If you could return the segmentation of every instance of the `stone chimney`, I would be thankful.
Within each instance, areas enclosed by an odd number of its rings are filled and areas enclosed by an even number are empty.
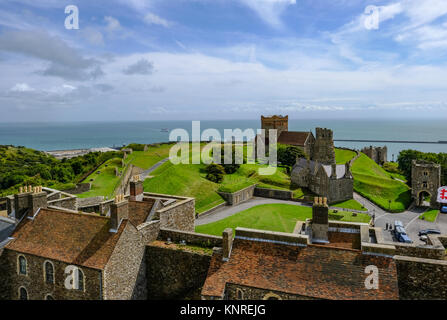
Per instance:
[[[29,186],[21,187],[20,186],[19,193],[14,195],[14,205],[15,217],[20,220],[27,212],[32,218],[39,208],[47,208],[47,194],[42,191],[42,186],[36,187]]]
[[[311,227],[312,231],[312,242],[319,242],[328,243],[328,228],[329,224],[328,219],[328,213],[329,209],[327,203],[327,198],[315,197],[314,202],[312,209],[312,223]]]
[[[142,201],[143,199],[143,181],[140,180],[140,176],[139,175],[135,175],[130,183],[130,200],[135,201]]]
[[[124,199],[124,195],[122,194],[118,194],[120,195],[115,196],[115,200],[113,204],[111,204],[110,209],[111,213],[110,218],[110,229],[115,232],[117,231],[122,221],[128,219],[128,212],[129,210],[128,201]]]
[[[228,228],[224,230],[222,235],[223,241],[223,261],[228,261],[230,257],[232,248],[233,240],[233,230],[232,228]]]

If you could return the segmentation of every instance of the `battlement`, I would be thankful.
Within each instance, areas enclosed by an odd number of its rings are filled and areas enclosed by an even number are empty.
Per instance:
[[[333,139],[333,132],[331,129],[323,128],[316,128],[316,139]]]

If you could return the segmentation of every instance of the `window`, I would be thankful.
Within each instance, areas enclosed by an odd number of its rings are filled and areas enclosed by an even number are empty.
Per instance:
[[[54,299],[51,294],[47,294],[45,297],[45,300],[54,300]]]
[[[423,183],[423,188],[427,188],[427,186],[428,186],[426,182]]]
[[[237,300],[243,300],[244,298],[243,291],[241,289],[237,288],[236,290]]]
[[[425,175],[423,176],[427,176],[428,174],[429,173],[425,171],[423,174]]]
[[[19,290],[19,299],[22,300],[28,300],[28,295],[27,291],[24,287],[20,287]]]
[[[54,284],[54,267],[52,263],[53,262],[47,261],[44,264],[44,275],[45,283],[50,284]]]
[[[18,273],[22,275],[27,275],[27,263],[26,258],[22,255],[21,254],[18,258]]]
[[[263,297],[263,300],[282,300],[280,296],[271,292],[267,294]]]

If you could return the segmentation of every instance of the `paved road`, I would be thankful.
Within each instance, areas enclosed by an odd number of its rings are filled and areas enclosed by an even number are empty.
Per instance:
[[[393,225],[395,220],[401,220],[409,237],[416,244],[422,245],[426,243],[419,239],[418,232],[423,229],[431,228],[440,230],[443,233],[447,233],[447,214],[439,214],[436,222],[429,222],[419,219],[419,217],[427,208],[411,207],[403,213],[388,213],[368,200],[355,193],[354,198],[365,206],[369,210],[370,214],[374,212],[376,217],[374,226],[384,228],[384,238],[388,241],[397,241],[390,230],[386,231],[385,228],[387,223]]]
[[[144,171],[140,174],[140,180],[144,181],[150,174],[151,173],[156,169],[169,160],[169,158],[166,158],[158,162],[150,168]]]

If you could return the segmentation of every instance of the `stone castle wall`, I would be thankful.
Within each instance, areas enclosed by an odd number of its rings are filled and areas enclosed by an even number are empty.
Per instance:
[[[134,294],[134,287],[144,288],[144,285],[138,285],[139,281],[145,283],[145,279],[140,276],[144,275],[140,271],[144,259],[145,245],[143,242],[142,236],[134,226],[128,221],[126,226],[104,270],[104,299],[110,300],[146,299],[148,294],[143,290]]]
[[[254,190],[254,196],[260,197],[277,199],[284,200],[292,200],[293,196],[293,191],[275,189],[263,188],[256,187]]]
[[[387,148],[386,146],[382,147],[377,147],[369,146],[371,147],[366,147],[361,150],[361,152],[362,152],[378,164],[382,165],[387,162]]]
[[[415,200],[417,206],[422,205],[423,199],[421,201],[421,193],[426,192],[430,194],[430,207],[434,208],[438,208],[437,199],[437,191],[441,184],[441,166],[438,164],[422,161],[413,160],[412,165],[411,177],[412,189],[412,196]]]
[[[146,247],[146,260],[147,270],[146,274],[149,299],[177,299],[181,298],[190,291],[200,289],[205,281],[211,260],[211,254],[207,253],[191,252],[179,250],[174,243],[171,248],[160,247],[151,244]]]
[[[194,232],[195,214],[195,198],[188,198],[166,208],[158,210],[156,214],[159,218],[161,223],[160,227],[163,228]]]
[[[399,293],[400,299],[407,300],[426,300],[438,299],[447,300],[447,260],[439,260],[425,259],[413,257],[395,256],[394,258],[397,264]]]
[[[73,290],[69,290],[65,288],[65,269],[69,264],[58,261],[49,260],[54,264],[54,276],[55,280],[54,284],[46,284],[44,280],[44,263],[47,259],[27,254],[23,254],[27,261],[27,265],[28,275],[18,275],[18,253],[4,248],[3,254],[0,257],[0,263],[2,270],[0,278],[0,288],[6,300],[16,300],[19,298],[18,293],[19,288],[23,286],[27,291],[29,300],[44,300],[49,293],[55,300],[62,300],[66,299],[77,300],[98,300],[102,299],[101,285],[102,279],[102,271],[83,267],[80,268],[84,274],[85,286],[85,291]]]
[[[253,185],[233,193],[223,192],[217,192],[226,200],[227,204],[233,206],[246,201],[252,198],[253,198],[253,196],[256,185]]]

